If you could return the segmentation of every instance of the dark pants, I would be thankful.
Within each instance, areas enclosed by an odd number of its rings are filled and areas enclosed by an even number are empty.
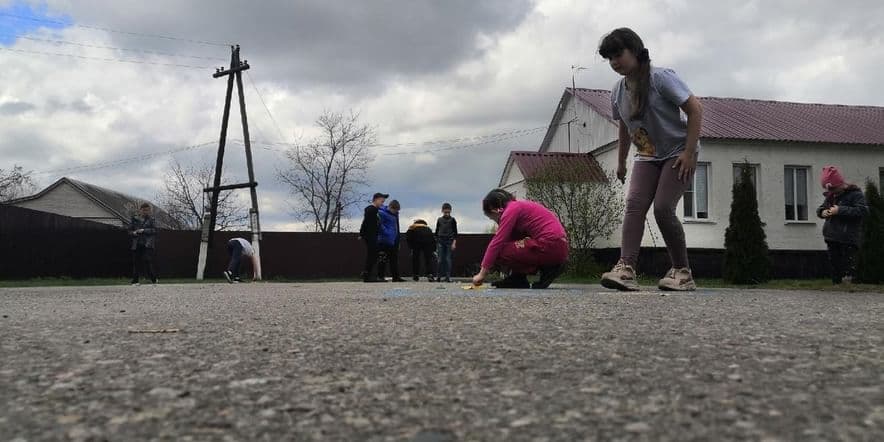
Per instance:
[[[378,277],[382,279],[385,277],[386,266],[389,266],[392,278],[396,279],[400,278],[398,266],[398,245],[394,246],[380,246],[380,252],[384,254],[385,258],[386,259],[378,261]]]
[[[413,276],[418,276],[416,277],[425,276],[432,277],[434,273],[433,247],[432,246],[415,249],[412,249],[412,262]],[[420,264],[421,256],[423,259],[425,273],[420,273]]]
[[[439,239],[437,248],[438,254],[438,270],[437,274],[440,278],[445,277],[450,278],[452,271],[452,258],[453,252],[452,247],[453,239]]]
[[[145,271],[150,281],[155,282],[156,278],[153,262],[154,252],[154,248],[148,248],[140,244],[132,251],[133,257],[133,265],[132,282],[138,282],[140,278],[141,270]]]
[[[373,270],[378,260],[378,255],[379,249],[376,240],[370,240],[364,239],[366,247],[366,256],[364,269],[363,274],[363,278],[370,278],[373,274]]]
[[[845,276],[852,278],[856,275],[856,255],[859,248],[854,245],[827,241],[828,251],[830,261],[832,268],[832,281],[836,284],[840,284]]]
[[[231,273],[234,279],[239,279],[241,270],[241,262],[243,247],[239,241],[232,240],[227,243],[227,249],[230,259],[227,270]]]

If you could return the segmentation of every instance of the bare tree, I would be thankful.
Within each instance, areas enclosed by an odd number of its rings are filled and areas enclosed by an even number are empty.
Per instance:
[[[25,172],[22,166],[15,165],[9,170],[0,169],[0,202],[14,199],[30,195],[36,192],[37,186],[31,175],[31,171]]]
[[[367,147],[375,141],[375,131],[368,125],[360,123],[358,113],[351,112],[347,114],[326,111],[317,119],[316,124],[322,131],[322,135],[306,146],[290,148],[286,154],[289,161],[288,167],[277,171],[278,179],[288,186],[295,201],[296,216],[303,220],[313,221],[315,232],[330,232],[341,229],[341,220],[349,210],[362,199],[358,189],[367,187],[366,172],[373,158]]]
[[[210,199],[203,189],[212,185],[214,178],[214,171],[212,165],[191,166],[185,167],[172,158],[164,175],[164,189],[158,197],[159,204],[181,225],[182,229],[189,230],[202,230],[204,216],[209,210]],[[232,190],[220,193],[216,226],[216,230],[232,230],[246,227],[248,219],[248,208],[237,196]]]
[[[541,203],[557,214],[567,232],[571,249],[572,262],[577,266],[586,267],[592,263],[591,250],[597,241],[609,237],[620,224],[624,210],[623,187],[611,173],[605,182],[588,179],[583,166],[576,162],[571,164],[558,164],[554,167],[548,167],[526,181],[527,194],[528,198]]]

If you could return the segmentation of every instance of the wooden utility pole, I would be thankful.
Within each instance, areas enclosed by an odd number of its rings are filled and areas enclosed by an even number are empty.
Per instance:
[[[203,280],[205,271],[208,249],[212,247],[217,216],[219,197],[221,191],[225,191],[244,188],[249,188],[251,197],[250,226],[252,235],[251,242],[257,259],[258,267],[255,271],[256,280],[261,278],[260,259],[260,243],[261,235],[256,188],[258,184],[255,180],[247,117],[245,103],[242,79],[242,72],[250,68],[247,62],[240,59],[240,48],[238,44],[232,48],[230,65],[228,69],[219,68],[213,76],[215,78],[228,77],[225,104],[223,113],[219,145],[216,162],[213,187],[205,188],[204,192],[211,194],[209,214],[204,218],[197,273],[197,280]],[[221,179],[234,81],[237,86],[249,182],[245,183],[221,185]]]

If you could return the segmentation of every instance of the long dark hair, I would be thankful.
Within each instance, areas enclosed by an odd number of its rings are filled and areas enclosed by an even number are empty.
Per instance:
[[[483,212],[488,215],[497,209],[502,209],[511,201],[515,201],[515,196],[505,190],[497,188],[489,192],[483,200],[482,204]]]
[[[630,118],[634,120],[641,119],[647,107],[650,85],[650,73],[651,69],[649,53],[638,34],[628,28],[618,28],[606,35],[602,40],[599,46],[598,52],[604,59],[610,59],[619,55],[627,48],[637,57],[639,64],[638,73],[633,83],[627,78],[627,84],[630,88],[630,95],[633,109]]]

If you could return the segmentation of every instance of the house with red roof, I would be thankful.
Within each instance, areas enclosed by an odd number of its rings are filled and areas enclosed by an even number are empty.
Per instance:
[[[679,205],[678,212],[684,223],[689,248],[722,249],[724,244],[724,233],[728,225],[734,180],[738,178],[738,166],[747,160],[751,164],[758,198],[761,220],[765,222],[768,244],[772,250],[824,250],[825,246],[821,233],[822,221],[816,218],[815,209],[822,201],[822,189],[819,183],[820,170],[827,165],[839,166],[848,181],[863,185],[868,179],[882,186],[884,179],[884,107],[801,103],[734,98],[698,97],[704,107],[698,168],[691,187]],[[537,152],[511,152],[499,184],[524,198],[524,182],[544,163],[564,160],[586,162],[590,180],[616,170],[618,123],[612,116],[610,92],[606,90],[567,88],[562,95],[544,139]],[[648,227],[655,235],[645,234],[643,246],[662,247],[662,240],[653,218],[648,216]],[[619,230],[599,247],[619,247]],[[632,155],[627,166],[631,171]]]

